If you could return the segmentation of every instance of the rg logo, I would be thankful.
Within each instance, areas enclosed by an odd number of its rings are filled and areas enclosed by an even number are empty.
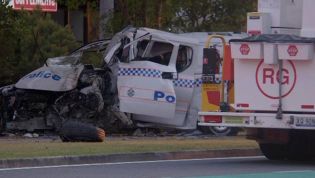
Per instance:
[[[263,95],[269,98],[274,99],[278,99],[286,96],[289,95],[294,88],[296,83],[297,76],[296,75],[296,70],[293,62],[288,60],[283,61],[283,69],[282,67],[281,71],[277,65],[270,65],[264,64],[262,60],[258,65],[256,69],[256,83],[259,90]],[[279,96],[279,87],[282,87],[282,91],[281,96]],[[282,79],[280,79],[280,74],[282,75]]]

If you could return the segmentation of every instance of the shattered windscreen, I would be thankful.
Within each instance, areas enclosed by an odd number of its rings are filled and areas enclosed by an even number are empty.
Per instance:
[[[47,63],[48,66],[62,66],[71,67],[76,65],[79,64],[79,63],[81,56],[77,55],[75,56],[64,56],[52,58],[48,58],[46,63]]]
[[[71,67],[77,65],[82,61],[86,62],[84,63],[92,64],[96,66],[100,66],[102,61],[104,57],[104,52],[109,42],[109,40],[103,40],[95,42],[94,42],[81,47],[73,52],[68,56],[64,56],[52,58],[47,59],[46,64],[49,66],[58,66]]]

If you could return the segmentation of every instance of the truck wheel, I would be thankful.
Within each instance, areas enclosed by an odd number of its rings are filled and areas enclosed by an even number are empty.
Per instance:
[[[281,144],[262,143],[264,144],[260,143],[262,144],[259,144],[261,150],[265,157],[269,159],[270,160],[282,160],[286,158],[287,154],[287,152],[286,145]]]
[[[59,135],[62,141],[65,142],[85,141],[86,142],[103,142],[105,138],[105,132],[104,130],[89,124],[73,121],[67,121],[61,127]]]
[[[237,135],[239,130],[238,129],[238,128],[227,127],[217,126],[202,126],[198,128],[204,133],[208,133],[212,134],[216,136],[235,136]]]
[[[309,135],[313,135],[312,134],[311,132],[303,131],[292,131],[291,134],[290,141],[288,145],[288,156],[287,156],[289,160],[298,161],[308,161],[312,159],[313,157],[313,151],[312,146],[311,144],[313,139],[309,138],[308,139]]]
[[[289,153],[287,157],[289,160],[296,161],[308,161],[312,159],[313,158],[311,154],[308,153],[307,148],[306,150],[307,145],[290,145],[289,152],[287,153]]]

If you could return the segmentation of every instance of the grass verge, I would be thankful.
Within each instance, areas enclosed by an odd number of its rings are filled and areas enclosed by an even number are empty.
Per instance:
[[[107,154],[124,153],[156,152],[177,151],[202,150],[230,149],[243,148],[258,148],[258,147],[255,141],[247,140],[243,137],[237,136],[239,137],[222,137],[200,138],[187,138],[177,137],[155,138],[156,137],[148,138],[132,138],[116,139],[110,138],[101,143],[84,143],[80,142],[74,143],[63,143],[59,140],[39,139],[0,139],[0,159],[27,158],[37,157],[56,156],[92,155],[102,154],[103,155]]]

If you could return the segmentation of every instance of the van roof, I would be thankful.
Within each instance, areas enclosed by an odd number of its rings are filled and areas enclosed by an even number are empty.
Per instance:
[[[188,33],[184,33],[180,34],[180,35],[188,37],[193,38],[199,41],[200,44],[205,44],[205,43],[207,40],[209,35],[219,35],[223,36],[227,44],[231,39],[241,39],[249,36],[245,33],[241,33],[227,32],[190,32]],[[213,41],[215,43],[221,43],[221,41],[220,39],[214,38]]]
[[[156,35],[167,40],[180,43],[183,44],[183,43],[188,44],[198,45],[199,43],[200,42],[196,39],[188,36],[184,36],[180,34],[168,32],[154,29],[148,28],[141,28],[137,30],[143,31],[143,33],[148,32],[154,35]]]

